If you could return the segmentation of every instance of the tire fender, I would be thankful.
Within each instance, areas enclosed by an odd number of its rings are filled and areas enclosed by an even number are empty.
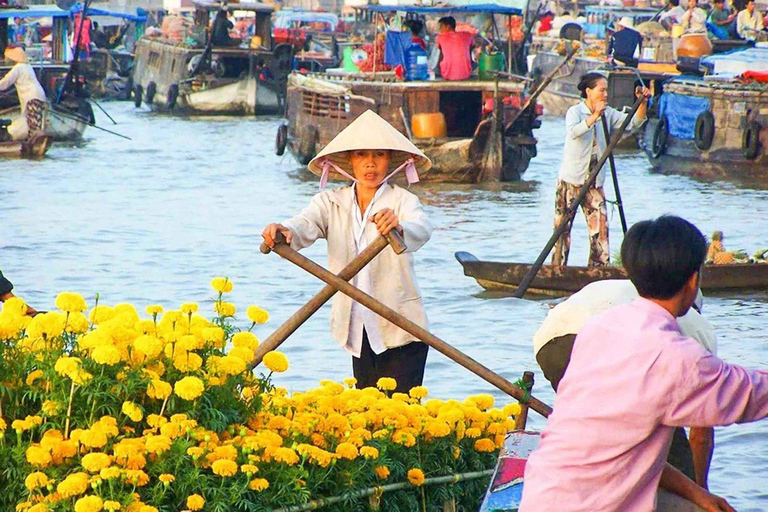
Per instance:
[[[137,84],[134,89],[134,104],[136,108],[139,108],[141,105],[143,97],[143,87],[139,84]]]
[[[760,149],[760,134],[761,126],[755,121],[749,121],[747,127],[743,133],[742,144],[743,154],[745,158],[752,160],[758,156]]]
[[[276,138],[275,152],[277,156],[282,156],[284,153],[286,148],[288,136],[288,125],[284,123],[278,127]]]
[[[179,84],[172,84],[168,90],[166,101],[166,108],[169,110],[173,110],[176,105],[179,93]]]
[[[662,117],[659,122],[655,132],[654,133],[652,143],[652,154],[654,158],[659,158],[665,151],[669,132],[668,121],[666,117]]]
[[[157,87],[155,82],[149,82],[146,89],[145,94],[144,102],[148,105],[152,105],[154,100],[155,92],[156,94]]]
[[[711,111],[704,111],[697,117],[694,128],[694,142],[697,148],[703,151],[708,150],[711,146],[713,141],[715,129],[715,120]]]

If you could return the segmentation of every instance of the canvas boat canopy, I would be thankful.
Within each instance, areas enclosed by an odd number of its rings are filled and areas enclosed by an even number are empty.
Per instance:
[[[509,15],[522,15],[522,10],[518,8],[505,6],[497,4],[490,3],[486,4],[464,5],[459,6],[457,5],[452,6],[448,5],[440,6],[406,5],[394,5],[390,6],[380,5],[373,5],[358,7],[355,9],[366,10],[373,12],[402,12],[420,14],[472,14],[485,13]]]
[[[0,9],[0,19],[29,18],[66,18],[70,16],[70,11],[61,9],[55,5],[35,5],[27,8]]]
[[[258,2],[246,2],[230,3],[211,0],[194,0],[194,6],[196,9],[211,10],[215,10],[224,9],[230,12],[239,11],[247,11],[269,13],[274,12],[274,7],[270,5]]]

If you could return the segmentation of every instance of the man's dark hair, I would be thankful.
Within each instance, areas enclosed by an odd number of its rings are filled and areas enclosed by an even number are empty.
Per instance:
[[[456,26],[456,21],[454,17],[450,16],[446,16],[439,19],[438,22],[440,24],[446,25],[450,27],[451,29],[455,30]]]
[[[699,271],[704,263],[707,251],[707,241],[704,235],[691,223],[677,216],[666,215],[653,220],[642,221],[632,226],[625,236],[621,248],[621,257],[630,279],[642,297],[656,299],[669,299],[678,293],[694,273]]]
[[[423,29],[423,23],[419,20],[407,20],[404,24],[411,32],[413,36],[419,36]]]
[[[680,1],[678,0],[669,0],[669,2],[668,3],[674,7],[680,6],[679,5]]]

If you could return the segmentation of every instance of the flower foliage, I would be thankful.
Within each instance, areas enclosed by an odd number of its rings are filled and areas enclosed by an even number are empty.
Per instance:
[[[414,388],[410,395],[391,392],[395,384],[386,379],[378,388],[356,389],[353,382],[322,381],[317,389],[292,394],[271,384],[271,374],[288,370],[286,356],[272,351],[264,359],[265,375],[246,370],[258,345],[256,335],[233,326],[236,309],[221,300],[233,287],[228,278],[215,278],[211,284],[218,296],[213,309],[219,313],[211,322],[200,315],[196,302],[174,311],[155,304],[145,309],[150,319],[142,319],[132,305],[94,305],[89,311],[82,296],[68,292],[55,301],[61,311],[26,318],[18,300],[8,301],[0,314],[0,458],[5,463],[0,473],[0,510],[97,512],[105,509],[138,512],[193,510],[227,511],[232,510],[265,511],[386,483],[409,482],[414,486],[382,500],[383,510],[416,510],[429,501],[438,510],[450,497],[475,510],[487,480],[431,488],[424,483],[431,477],[492,468],[506,432],[514,427],[516,404],[493,410],[493,397],[479,394],[464,401],[427,399],[427,388]],[[247,310],[251,328],[269,317],[265,311],[253,306]],[[348,500],[334,510],[351,510]]]

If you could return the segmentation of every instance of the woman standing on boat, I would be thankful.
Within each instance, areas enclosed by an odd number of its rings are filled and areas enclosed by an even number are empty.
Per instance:
[[[386,235],[394,228],[403,238],[408,250],[398,257],[391,248],[386,248],[352,280],[352,284],[420,326],[428,328],[420,291],[415,279],[413,253],[429,240],[432,229],[417,196],[400,187],[388,184],[388,179],[401,170],[405,171],[409,184],[418,180],[417,171],[427,171],[432,162],[405,137],[375,113],[368,110],[334,138],[309,164],[309,169],[321,178],[321,189],[331,174],[351,180],[353,185],[318,193],[300,214],[280,224],[269,224],[261,235],[271,248],[279,232],[295,251],[310,246],[319,238],[327,239],[329,271],[337,274],[380,235]],[[408,392],[411,388],[422,384],[428,349],[426,344],[414,341],[411,335],[342,294],[336,293],[331,312],[331,329],[334,339],[352,355],[353,372],[358,388],[375,386],[380,377],[390,377],[396,379],[398,392]]]
[[[590,72],[581,77],[578,87],[583,101],[568,110],[565,118],[566,132],[563,161],[560,168],[556,192],[554,226],[559,226],[569,206],[587,179],[589,172],[608,146],[600,118],[605,116],[610,134],[623,123],[627,115],[607,105],[608,95],[608,83],[605,76],[597,72]],[[589,266],[607,266],[610,258],[608,235],[608,223],[603,184],[605,180],[605,164],[581,204],[586,219],[590,243]],[[567,264],[570,247],[570,234],[571,224],[558,240],[554,247],[552,265],[562,266]],[[630,124],[630,128],[638,128],[645,121],[647,100],[651,93],[647,88],[637,88],[636,95],[645,99],[638,109]]]
[[[5,60],[10,60],[16,63],[0,81],[0,94],[15,85],[21,108],[21,116],[13,121],[8,128],[8,132],[13,140],[23,140],[32,137],[42,131],[46,97],[43,89],[38,80],[33,68],[28,62],[28,58],[24,50],[19,47],[12,47],[5,50],[4,54]]]

